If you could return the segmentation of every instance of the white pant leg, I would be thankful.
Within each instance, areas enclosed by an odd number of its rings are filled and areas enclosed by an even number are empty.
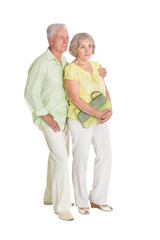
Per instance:
[[[73,149],[73,155],[72,176],[74,189],[75,201],[77,207],[88,207],[88,195],[86,185],[86,179],[87,163],[92,136],[93,130],[93,126],[88,129],[83,128],[80,122],[76,120],[70,119],[69,118],[68,122],[73,144],[72,151]]]
[[[68,158],[66,146],[66,136],[65,132],[60,131],[60,132],[55,133],[52,128],[51,128],[46,124],[44,127],[43,132],[48,146],[50,150],[50,152],[48,162],[47,180],[47,184],[45,192],[44,200],[53,203],[53,207],[56,213],[57,212],[68,211],[71,207],[71,200],[70,185],[69,181],[68,162]]]
[[[92,142],[96,156],[94,169],[94,173],[93,188],[90,192],[89,200],[94,203],[97,204],[101,205],[106,204],[110,177],[111,169],[111,150],[109,132],[108,128],[107,123],[103,123],[105,124],[95,124],[94,127]]]

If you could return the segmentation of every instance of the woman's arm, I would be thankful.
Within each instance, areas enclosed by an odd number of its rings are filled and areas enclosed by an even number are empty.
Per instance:
[[[103,123],[109,120],[109,119],[112,115],[113,114],[112,109],[113,108],[109,108],[107,113],[103,116],[103,119],[101,119],[100,118],[99,123]],[[106,95],[107,101],[108,99],[111,103],[111,100],[110,95],[105,83],[104,79],[102,78],[104,82],[106,91]]]
[[[106,86],[106,85],[105,83],[106,93],[106,97],[111,103],[111,100],[109,92]]]
[[[105,82],[103,77],[101,77],[104,82],[106,93],[106,97],[111,103],[111,100],[110,95]]]
[[[97,118],[99,120],[103,120],[103,115],[107,113],[108,111],[109,110],[99,111],[94,108],[88,103],[81,98],[80,97],[80,89],[78,81],[74,80],[67,80],[67,78],[64,82],[65,88],[69,96],[71,101],[77,108],[86,113]]]

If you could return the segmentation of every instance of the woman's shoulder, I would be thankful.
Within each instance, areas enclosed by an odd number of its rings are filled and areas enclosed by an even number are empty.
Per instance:
[[[72,62],[70,63],[65,66],[65,71],[67,69],[68,70],[72,69],[76,69],[76,64],[75,64]]]
[[[78,74],[77,69],[75,64],[71,63],[69,64],[67,64],[64,69],[64,78],[67,79],[78,79]]]

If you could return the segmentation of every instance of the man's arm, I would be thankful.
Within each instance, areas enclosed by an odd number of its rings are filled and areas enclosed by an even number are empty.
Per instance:
[[[35,63],[29,71],[28,73],[28,77],[25,89],[24,96],[28,106],[30,108],[31,112],[38,116],[46,115],[48,112],[44,107],[41,97],[42,80],[44,76],[43,72],[42,67],[39,63]]]
[[[43,67],[40,63],[35,63],[30,70],[29,69],[27,83],[25,89],[25,94],[24,94],[26,102],[32,113],[33,113],[37,116],[38,116],[42,117],[45,122],[56,132],[60,130],[60,129],[56,121],[55,122],[52,116],[51,116],[45,108],[42,101],[41,96],[42,81],[45,76],[44,74]]]
[[[42,117],[45,122],[56,132],[59,132],[60,130],[60,128],[58,124],[49,113],[47,115],[43,116]]]

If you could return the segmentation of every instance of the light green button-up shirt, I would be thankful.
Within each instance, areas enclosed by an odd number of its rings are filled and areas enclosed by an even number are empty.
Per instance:
[[[49,113],[54,119],[58,124],[63,131],[67,114],[68,105],[65,93],[63,86],[63,69],[67,63],[67,62],[64,56],[61,57],[62,65],[61,65],[48,48],[45,53],[38,57],[31,65],[28,71],[28,77],[26,86],[25,91],[25,98],[28,105],[32,113],[33,121],[38,127],[42,130],[46,122],[40,117]]]

